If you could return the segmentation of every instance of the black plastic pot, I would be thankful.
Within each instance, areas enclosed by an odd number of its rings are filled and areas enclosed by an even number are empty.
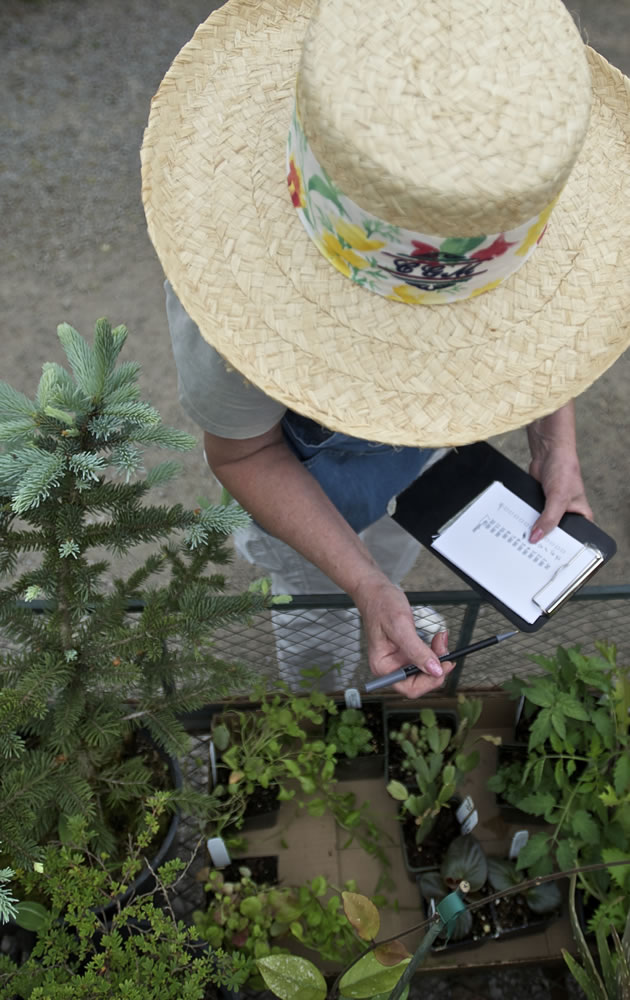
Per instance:
[[[97,911],[104,921],[109,921],[118,909],[130,901],[132,897],[140,893],[145,894],[152,891],[156,884],[153,873],[165,862],[177,856],[177,834],[181,818],[179,809],[172,816],[164,838],[156,854],[151,860],[150,865],[143,869],[131,883],[126,891]],[[183,777],[179,763],[176,759],[169,756],[161,748],[153,744],[160,755],[167,763],[172,786],[176,790],[183,788]]]
[[[420,709],[409,710],[405,709],[391,710],[386,709],[384,714],[385,736],[385,782],[392,780],[391,770],[396,761],[401,760],[403,756],[397,744],[389,740],[390,731],[398,729],[403,723],[417,721],[421,726],[420,717]],[[449,728],[453,734],[458,727],[458,717],[456,712],[450,710],[434,709],[438,725],[443,728]],[[404,785],[411,789],[416,787],[415,779],[411,776],[407,778],[396,777],[396,780],[401,780]]]
[[[555,922],[562,914],[562,907],[547,914],[537,914],[527,908],[526,903],[524,903],[527,912],[523,923],[513,927],[503,927],[501,921],[501,901],[497,900],[491,904],[495,920],[498,938],[522,936],[542,932]]]
[[[414,818],[407,815],[403,818],[399,818],[399,824],[401,828],[401,843],[404,863],[408,876],[412,882],[417,881],[418,876],[439,867],[439,861],[445,852],[451,840],[460,835],[461,831],[460,825],[454,815],[462,800],[458,797],[454,797],[450,800],[448,808],[443,808],[436,818],[434,826],[423,842],[423,850],[430,853],[431,859],[423,864],[416,864],[413,859],[414,851],[410,852],[405,835],[405,826],[411,833],[411,828],[414,824]]]
[[[380,778],[384,774],[385,760],[385,729],[383,705],[381,699],[363,699],[361,710],[365,712],[368,725],[373,732],[383,750],[360,755],[354,758],[349,758],[343,755],[338,756],[335,771],[335,778],[340,781],[353,781]],[[346,708],[345,702],[337,701],[339,712]],[[325,739],[329,741],[326,734]]]

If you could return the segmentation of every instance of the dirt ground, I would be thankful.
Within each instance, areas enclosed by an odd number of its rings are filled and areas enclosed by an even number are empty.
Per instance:
[[[165,422],[199,433],[179,408],[164,307],[161,269],[147,236],[140,196],[139,150],[152,96],[175,54],[214,6],[201,0],[4,0],[0,4],[0,78],[2,82],[0,174],[2,253],[0,260],[0,314],[3,320],[1,377],[28,394],[34,391],[43,361],[64,360],[55,335],[57,323],[67,321],[88,336],[96,319],[103,315],[128,326],[131,333],[124,356],[141,361],[144,394],[160,409]],[[630,532],[626,449],[630,434],[630,414],[625,402],[629,360],[626,354],[577,403],[581,459],[590,499],[599,523],[618,540],[619,554],[598,576],[597,583],[630,583]],[[569,5],[586,39],[614,63],[630,73],[630,4],[625,0],[575,0]],[[213,496],[213,488],[203,469],[200,450],[185,457],[183,477],[162,493],[164,499],[193,503],[199,495]],[[461,584],[434,559],[424,553],[405,582],[410,589],[438,589]],[[528,459],[523,431],[497,438],[498,446],[522,464]],[[231,586],[237,590],[257,573],[237,560],[230,571]]]

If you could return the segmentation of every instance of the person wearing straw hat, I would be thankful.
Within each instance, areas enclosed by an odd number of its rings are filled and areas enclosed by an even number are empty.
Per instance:
[[[590,516],[576,451],[573,400],[615,361],[630,341],[630,285],[624,272],[630,241],[627,186],[630,82],[582,41],[561,0],[450,0],[443,4],[412,0],[232,0],[211,15],[177,56],[153,101],[142,150],[143,196],[149,232],[167,277],[168,311],[183,400],[205,431],[206,458],[217,476],[257,521],[259,537],[273,536],[302,555],[353,599],[366,625],[371,670],[380,675],[412,661],[425,671],[398,688],[414,698],[444,681],[437,657],[447,650],[444,631],[422,643],[405,596],[378,564],[359,535],[384,521],[389,502],[446,449],[526,425],[532,453],[531,472],[542,482],[547,503],[532,532],[534,541],[553,528],[566,510]]]

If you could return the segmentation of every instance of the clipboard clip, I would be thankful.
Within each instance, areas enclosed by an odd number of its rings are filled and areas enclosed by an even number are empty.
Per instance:
[[[601,551],[590,543],[585,543],[583,547],[565,564],[557,569],[550,580],[532,597],[532,600],[544,614],[551,615],[569,599],[586,581],[604,561],[605,557]],[[559,577],[563,576],[569,570],[573,562],[579,561],[585,550],[590,550],[591,558],[587,565],[585,566],[558,591],[556,584]],[[547,597],[544,596],[547,591]]]

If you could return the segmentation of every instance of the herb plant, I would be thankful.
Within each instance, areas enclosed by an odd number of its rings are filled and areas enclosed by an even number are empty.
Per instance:
[[[458,695],[459,720],[455,732],[446,726],[440,726],[435,711],[421,708],[417,723],[404,723],[399,731],[389,733],[389,739],[398,743],[405,756],[403,770],[414,780],[417,790],[411,790],[401,781],[393,780],[388,783],[387,790],[392,797],[401,803],[402,811],[416,817],[416,842],[419,847],[430,833],[441,810],[447,808],[466,775],[479,764],[479,751],[469,749],[470,731],[478,721],[481,711],[481,700]],[[484,735],[483,739],[495,741],[494,737]]]
[[[150,489],[172,480],[179,466],[166,460],[142,475],[142,447],[155,446],[182,451],[194,447],[195,438],[162,425],[158,412],[140,399],[136,362],[117,363],[128,332],[101,319],[96,325],[93,347],[66,323],[58,331],[72,374],[58,364],[45,364],[34,400],[0,382],[0,440],[7,449],[0,457],[0,572],[10,578],[0,594],[0,628],[9,644],[0,651],[0,838],[8,863],[15,865],[31,862],[41,844],[56,836],[68,817],[79,813],[87,818],[99,849],[115,854],[118,831],[133,830],[142,816],[141,802],[161,778],[150,756],[138,754],[140,729],[172,756],[182,753],[188,740],[177,714],[200,706],[244,683],[243,672],[212,655],[213,630],[268,604],[263,594],[223,595],[224,578],[212,568],[229,560],[225,537],[249,518],[236,504],[186,511],[180,506],[152,506],[142,502]],[[104,579],[111,566],[101,552],[120,556],[142,542],[158,542],[156,549],[125,578]]]
[[[230,799],[229,824],[239,827],[249,798],[258,787],[277,789],[280,802],[295,798],[299,789],[307,797],[330,785],[334,774],[334,747],[327,745],[320,737],[321,726],[331,702],[324,693],[316,690],[306,694],[294,694],[284,687],[280,690],[267,691],[263,688],[257,692],[260,702],[257,710],[245,712],[230,708],[214,719],[213,744],[220,754],[220,763],[230,771],[226,783],[218,785],[214,790],[216,797]],[[220,820],[216,832],[224,825]]]
[[[327,742],[334,744],[337,753],[341,754],[350,759],[355,759],[359,756],[375,752],[376,746],[373,735],[366,723],[365,713],[361,709],[351,708],[344,708],[336,715],[331,717],[328,723],[327,734]]]
[[[531,679],[514,678],[506,687],[516,697],[522,696],[537,709],[530,731],[527,764],[522,768],[502,767],[489,782],[489,788],[523,811],[543,817],[553,830],[536,833],[519,854],[517,867],[538,875],[604,860],[609,862],[625,858],[630,837],[630,679],[628,668],[618,664],[615,646],[598,642],[598,656],[586,656],[578,649],[559,648],[553,658],[534,657],[545,672]],[[591,924],[593,930],[601,920],[607,928],[612,923],[621,934],[625,925],[630,878],[628,870],[622,867],[580,876],[580,885],[599,903]]]

